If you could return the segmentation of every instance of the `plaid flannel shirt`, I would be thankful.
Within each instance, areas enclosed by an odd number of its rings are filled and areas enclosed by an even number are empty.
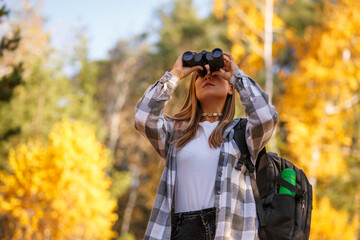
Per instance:
[[[171,218],[176,175],[176,162],[177,148],[171,142],[171,134],[173,123],[170,119],[163,115],[163,109],[170,98],[178,83],[179,79],[167,72],[161,79],[147,89],[144,95],[139,101],[135,110],[135,128],[148,139],[155,149],[166,162],[159,185],[144,239],[151,240],[160,240],[171,239]],[[258,225],[255,202],[252,190],[249,173],[244,165],[240,171],[234,168],[241,154],[233,138],[234,132],[233,127],[238,123],[239,119],[234,119],[226,129],[223,134],[226,140],[220,145],[220,153],[215,182],[215,206],[217,210],[216,219],[216,240],[225,239],[258,239]],[[270,139],[272,135],[278,120],[277,114],[273,106],[269,104],[268,96],[258,85],[254,80],[247,76],[240,70],[234,73],[230,81],[239,93],[241,101],[245,107],[245,111],[248,121],[246,128],[246,140],[252,159],[255,159],[260,151]]]

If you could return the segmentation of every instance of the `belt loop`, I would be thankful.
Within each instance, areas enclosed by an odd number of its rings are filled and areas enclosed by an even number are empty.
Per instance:
[[[179,214],[178,225],[180,226],[182,222],[183,218],[183,214],[181,213]]]
[[[199,214],[201,218],[203,224],[205,228],[205,230],[206,228],[207,230],[206,225],[203,212],[202,210]]]

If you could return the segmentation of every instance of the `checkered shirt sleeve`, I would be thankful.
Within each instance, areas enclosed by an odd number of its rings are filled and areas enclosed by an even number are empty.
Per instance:
[[[165,159],[169,144],[166,144],[169,139],[173,125],[173,122],[163,115],[163,110],[167,103],[171,98],[171,96],[180,80],[168,72],[166,72],[164,76],[158,81],[147,89],[143,97],[139,100],[135,109],[135,127],[141,134],[147,138],[161,157]]]
[[[242,104],[245,106],[245,111],[248,121],[246,128],[246,140],[251,156],[253,160],[257,158],[258,154],[262,149],[266,145],[270,139],[275,129],[276,124],[278,121],[278,115],[273,106],[269,102],[269,97],[267,93],[265,93],[255,81],[246,75],[240,70],[235,72],[230,81],[235,87],[239,93]]]

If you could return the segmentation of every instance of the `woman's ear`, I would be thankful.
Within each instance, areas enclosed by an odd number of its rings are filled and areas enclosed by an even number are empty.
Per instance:
[[[231,95],[233,94],[233,90],[234,88],[232,84],[229,84],[230,88],[229,89],[228,94]]]

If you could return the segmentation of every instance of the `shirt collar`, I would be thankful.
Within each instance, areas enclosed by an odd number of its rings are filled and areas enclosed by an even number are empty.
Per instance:
[[[234,119],[226,129],[223,134],[223,136],[225,139],[230,132],[241,119],[242,118],[238,118]]]

